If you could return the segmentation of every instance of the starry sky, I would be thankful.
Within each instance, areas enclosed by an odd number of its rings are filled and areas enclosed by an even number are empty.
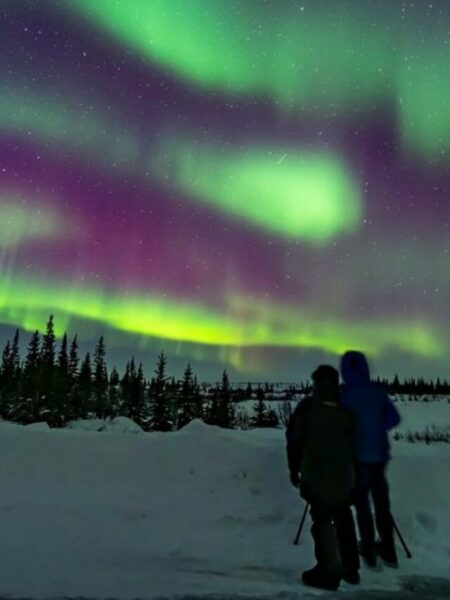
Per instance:
[[[377,375],[448,377],[450,313],[450,3],[446,0],[405,2],[394,0],[1,0],[0,15],[0,340],[3,344],[18,326],[26,344],[30,331],[43,328],[50,312],[55,316],[57,334],[78,332],[82,349],[91,349],[99,335],[105,335],[109,362],[120,369],[133,353],[150,373],[161,349],[168,355],[171,374],[178,376],[189,360],[201,379],[217,380],[225,367],[233,380],[293,381],[305,378],[319,361],[337,365],[340,353],[351,348],[366,351]]]

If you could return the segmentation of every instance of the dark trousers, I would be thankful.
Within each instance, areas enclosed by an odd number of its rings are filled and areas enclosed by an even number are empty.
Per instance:
[[[367,552],[374,552],[375,532],[370,501],[370,494],[372,498],[375,512],[375,518],[376,528],[383,544],[388,547],[393,545],[393,522],[390,509],[389,490],[385,474],[386,462],[381,463],[359,463],[357,469],[357,489],[355,501],[356,514],[363,550]]]
[[[318,566],[324,572],[333,575],[340,574],[342,569],[354,571],[358,570],[360,565],[354,519],[350,506],[332,509],[323,507],[315,503],[311,503],[311,516],[313,523],[311,530],[315,548],[315,554]]]

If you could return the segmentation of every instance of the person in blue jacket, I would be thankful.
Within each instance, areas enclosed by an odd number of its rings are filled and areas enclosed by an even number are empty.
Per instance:
[[[355,504],[358,527],[361,539],[361,554],[367,565],[372,567],[376,566],[377,554],[388,566],[397,567],[398,563],[394,540],[394,528],[390,507],[389,490],[385,472],[390,456],[390,448],[387,432],[399,424],[400,416],[383,386],[371,381],[369,368],[365,355],[356,351],[348,351],[342,356],[340,369],[343,382],[340,395],[342,405],[355,413],[357,420],[356,445],[355,452],[357,465],[357,490],[355,496]],[[371,494],[375,512],[375,522],[380,541],[375,543],[375,531],[369,497]]]

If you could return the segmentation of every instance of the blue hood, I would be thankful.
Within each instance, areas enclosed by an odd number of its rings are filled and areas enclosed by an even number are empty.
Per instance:
[[[348,351],[343,356],[341,360],[341,373],[344,383],[348,385],[358,385],[370,383],[370,373],[368,364],[365,356],[363,353],[356,351]]]

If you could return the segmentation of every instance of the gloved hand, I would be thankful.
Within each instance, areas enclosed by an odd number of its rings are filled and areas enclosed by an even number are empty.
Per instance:
[[[300,480],[299,475],[297,472],[291,471],[290,474],[290,480],[293,486],[298,489],[299,488]]]

